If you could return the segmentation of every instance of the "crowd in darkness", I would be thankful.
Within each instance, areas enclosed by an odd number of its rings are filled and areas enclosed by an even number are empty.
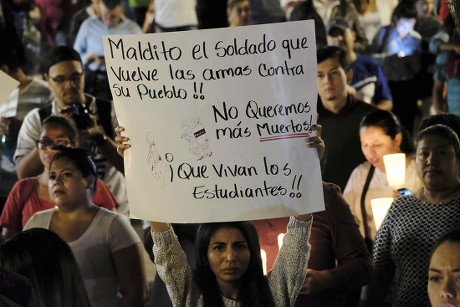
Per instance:
[[[460,306],[460,233],[460,38],[446,0],[37,0],[0,0],[0,70],[20,83],[6,101],[0,101],[0,305],[13,306],[279,306]],[[143,235],[139,236],[130,222],[123,156],[131,147],[128,130],[118,125],[108,81],[102,39],[103,35],[157,33],[278,23],[314,19],[317,56],[318,121],[312,128],[316,133],[305,139],[306,147],[317,149],[322,174],[325,211],[300,216],[252,221],[196,224],[174,224],[144,221]],[[383,156],[397,153],[406,154],[406,181],[404,187],[394,187],[388,183]],[[384,197],[395,199],[381,225],[376,225],[370,200]],[[149,285],[144,260],[156,264],[156,275]],[[260,249],[266,252],[268,274],[263,272]],[[278,246],[278,236],[285,233],[282,246]],[[405,188],[405,195],[398,194],[398,188]],[[152,164],[159,154],[151,153]],[[142,259],[145,250],[151,259]]]

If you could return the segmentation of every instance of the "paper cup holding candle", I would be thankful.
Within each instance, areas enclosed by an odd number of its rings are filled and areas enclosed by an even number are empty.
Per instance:
[[[384,155],[383,157],[388,184],[396,189],[404,186],[405,182],[406,158],[405,153],[399,153],[395,154]]]
[[[393,201],[393,198],[377,198],[375,199],[371,199],[371,206],[373,214],[375,226],[377,231],[379,229]]]

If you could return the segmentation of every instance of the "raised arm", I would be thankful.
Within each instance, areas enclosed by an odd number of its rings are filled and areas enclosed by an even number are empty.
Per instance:
[[[288,231],[283,240],[283,244],[278,254],[272,270],[268,272],[267,277],[268,281],[273,297],[276,306],[293,306],[299,293],[305,277],[310,251],[310,246],[308,242],[311,230],[313,220],[311,214],[308,214],[290,218],[288,225]]]
[[[157,272],[166,285],[173,306],[202,306],[202,294],[193,281],[193,274],[185,253],[182,249],[172,227],[167,223],[149,222],[152,230],[153,250]]]

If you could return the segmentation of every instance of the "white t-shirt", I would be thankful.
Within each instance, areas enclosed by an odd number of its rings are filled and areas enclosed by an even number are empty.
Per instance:
[[[168,28],[178,27],[185,26],[194,26],[198,25],[198,21],[196,13],[196,0],[155,0],[154,4],[155,8],[155,17],[156,21],[161,27]]]
[[[363,189],[370,167],[370,163],[366,161],[355,168],[351,174],[343,193],[344,198],[348,203],[353,214],[359,226],[361,232],[364,237],[364,230],[361,206],[361,197]],[[389,186],[388,183],[386,174],[378,168],[376,168],[366,194],[365,204],[367,220],[370,231],[370,238],[375,241],[376,229],[372,212],[370,201],[375,198],[382,198],[393,197],[393,187]],[[406,180],[405,187],[413,193],[423,187],[423,184],[417,175],[415,167],[415,160],[411,160],[406,169]]]
[[[119,291],[120,287],[112,257],[113,253],[124,248],[128,247],[140,242],[140,238],[130,224],[129,219],[126,217],[101,207],[88,228],[81,237],[74,241],[68,243],[73,252],[80,269],[88,296],[94,307],[114,306],[121,298]],[[38,228],[42,228],[49,229],[52,216],[57,209],[53,208],[33,214],[23,229]]]

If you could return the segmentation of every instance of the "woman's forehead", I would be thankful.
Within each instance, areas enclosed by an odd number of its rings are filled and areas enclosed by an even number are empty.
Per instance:
[[[55,125],[44,125],[42,128],[41,132],[41,136],[50,135],[58,135],[64,137],[64,136],[66,137],[65,129],[62,128],[62,127]]]
[[[418,141],[417,146],[418,148],[425,147],[437,147],[441,146],[443,147],[447,146],[450,146],[454,147],[454,144],[448,139],[442,136],[438,135],[428,135],[423,137]]]

